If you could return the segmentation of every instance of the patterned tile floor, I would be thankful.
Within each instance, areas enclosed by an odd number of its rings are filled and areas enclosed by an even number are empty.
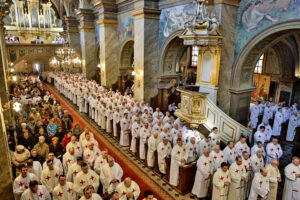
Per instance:
[[[104,130],[100,129],[98,125],[91,119],[89,117],[87,114],[78,112],[78,107],[76,106],[70,101],[66,98],[64,96],[60,95],[63,99],[69,103],[73,108],[77,112],[87,121],[100,133],[115,146],[128,158],[146,174],[154,181],[159,185],[160,185],[162,189],[169,193],[174,199],[175,200],[186,200],[190,198],[195,199],[191,193],[185,194],[187,195],[182,195],[176,191],[173,187],[169,185],[169,183],[160,177],[160,175],[155,172],[151,169],[147,167],[131,153],[129,152],[129,148],[120,146],[118,141],[110,134],[106,133]],[[54,89],[53,86],[52,89]]]

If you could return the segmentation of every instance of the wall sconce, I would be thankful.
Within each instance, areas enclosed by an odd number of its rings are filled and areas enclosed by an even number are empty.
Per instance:
[[[10,63],[10,66],[13,66],[14,64],[15,63]]]
[[[15,76],[12,77],[12,78],[15,83],[17,81],[17,77]]]
[[[15,71],[14,68],[11,68],[10,71],[12,73]]]
[[[132,71],[131,75],[134,76],[136,75],[136,72],[134,71]]]
[[[13,105],[13,110],[16,110],[14,111],[19,112],[21,109],[21,103],[17,102],[16,101]]]
[[[97,66],[100,70],[101,66],[99,63]]]

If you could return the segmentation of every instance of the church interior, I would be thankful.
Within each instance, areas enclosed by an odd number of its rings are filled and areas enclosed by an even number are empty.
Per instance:
[[[300,0],[79,0],[0,0],[0,151],[0,199],[11,200],[188,200],[196,199],[215,200],[300,200],[300,104]]]

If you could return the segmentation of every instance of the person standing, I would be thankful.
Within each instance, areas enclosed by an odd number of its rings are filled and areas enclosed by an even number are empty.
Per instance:
[[[228,164],[224,162],[222,164],[221,162],[221,167],[217,170],[213,176],[213,189],[212,200],[227,200],[228,196],[228,189],[230,185],[231,180],[229,171],[228,170]]]
[[[29,184],[29,188],[24,191],[22,195],[20,200],[33,200],[31,199],[38,200],[51,200],[51,197],[47,189],[44,185],[39,185],[37,181],[31,181]]]
[[[76,198],[75,193],[73,190],[73,183],[69,182],[66,181],[66,176],[64,175],[60,175],[59,178],[59,184],[54,188],[52,193],[53,199],[54,200],[69,200],[74,199]]]
[[[270,187],[269,200],[276,200],[277,197],[278,183],[282,182],[281,181],[281,176],[278,168],[278,164],[279,164],[277,160],[276,159],[272,159],[270,163],[266,165],[266,169],[268,170],[268,177],[270,181]]]
[[[159,137],[158,132],[153,133],[148,140],[148,144],[147,159],[147,165],[151,168],[153,168],[155,163],[155,151],[157,151],[158,146],[161,140],[160,135]]]
[[[183,145],[183,142],[181,138],[178,138],[177,141],[177,145],[172,149],[171,156],[171,162],[170,173],[170,177],[169,182],[172,186],[177,187],[179,182],[179,168],[180,166],[184,166],[185,162],[186,162],[184,158],[185,156],[186,151],[185,149],[185,145]]]
[[[298,117],[297,112],[294,112],[292,116],[290,117],[288,125],[286,140],[292,142],[294,139],[294,137],[296,133],[296,128],[297,128],[299,124],[298,123]]]
[[[202,157],[201,155],[197,162],[197,169],[194,184],[192,190],[192,194],[196,195],[198,199],[199,198],[205,198],[207,195],[208,190],[211,179],[213,172],[213,163],[211,158],[209,155],[209,150],[208,148],[204,148],[203,153]]]
[[[242,198],[243,193],[244,189],[243,187],[245,180],[245,168],[243,164],[242,157],[238,156],[237,155],[236,161],[230,166],[229,170],[231,178],[231,183],[229,189],[228,195],[228,199],[237,200],[241,200]]]
[[[299,200],[300,198],[300,175],[300,159],[297,157],[293,157],[292,159],[292,163],[291,163],[287,166],[286,166],[284,171],[285,173],[285,184],[283,194],[283,199],[286,200]]]
[[[270,187],[269,185],[268,172],[266,168],[262,168],[259,170],[261,171],[256,173],[252,182],[252,184],[250,194],[248,200],[257,200],[258,196],[259,197],[264,200],[266,200],[268,196]]]
[[[279,108],[275,115],[275,117],[273,125],[273,130],[272,135],[275,136],[279,136],[281,133],[281,126],[284,121],[284,117],[282,113],[282,108]]]

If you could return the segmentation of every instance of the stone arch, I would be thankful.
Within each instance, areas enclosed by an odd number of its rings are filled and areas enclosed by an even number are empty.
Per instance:
[[[125,39],[121,46],[120,45],[119,62],[119,67],[122,68],[131,68],[132,62],[133,64],[134,52],[134,40],[131,36],[130,38]]]
[[[178,42],[177,47],[177,52],[175,52],[176,56],[176,58],[172,60],[175,62],[175,67],[173,70],[173,71],[177,69],[180,66],[177,66],[181,57],[182,57],[187,48],[188,47],[184,45],[183,41],[184,40],[179,38],[179,37],[182,32],[182,30],[178,30],[178,31],[172,33],[164,42],[160,50],[159,68],[159,72],[160,74],[164,74],[164,68],[166,63],[166,59],[168,52],[168,51],[176,41],[181,41],[183,42]]]
[[[248,115],[251,98],[251,93],[255,88],[253,85],[253,76],[255,67],[258,60],[262,54],[266,52],[267,49],[274,46],[280,42],[285,42],[284,39],[290,37],[288,36],[297,35],[300,30],[300,20],[291,20],[285,22],[279,23],[267,28],[256,35],[247,43],[238,55],[232,69],[230,84],[231,99],[230,102],[230,116],[232,117],[241,123],[246,125],[248,121]],[[285,48],[289,48],[287,44],[283,43]],[[295,65],[297,62],[295,60]]]
[[[300,21],[293,21],[295,20],[274,25],[266,29],[255,36],[249,41],[238,55],[234,64],[231,76],[231,89],[251,89],[252,85],[252,81],[254,69],[255,69],[255,65],[260,56],[265,50],[284,38],[295,33],[295,32],[300,30]]]

